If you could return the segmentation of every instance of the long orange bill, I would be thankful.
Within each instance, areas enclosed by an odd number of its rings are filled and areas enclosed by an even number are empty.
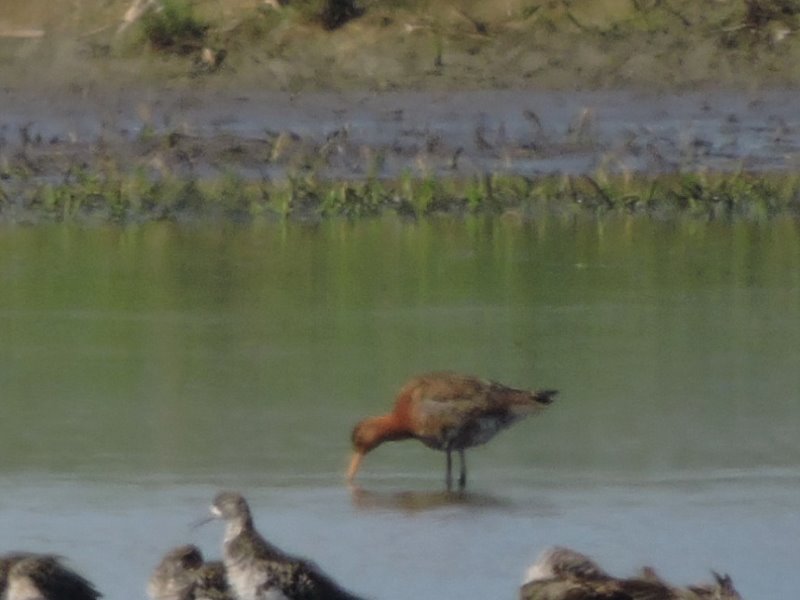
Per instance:
[[[350,464],[347,471],[346,477],[348,482],[352,482],[355,477],[358,470],[365,454],[356,452],[352,456]]]

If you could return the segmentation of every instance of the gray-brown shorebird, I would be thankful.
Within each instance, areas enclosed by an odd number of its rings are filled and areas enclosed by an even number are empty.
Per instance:
[[[287,554],[265,540],[255,528],[248,504],[241,494],[234,492],[221,492],[214,499],[211,509],[212,515],[225,521],[224,550],[224,563],[228,580],[238,600],[360,600],[356,596],[342,588],[310,561]]]
[[[582,553],[563,547],[554,547],[545,550],[527,572],[526,581],[520,589],[519,600],[742,600],[729,577],[714,573],[715,583],[684,587],[672,586],[659,577],[652,568],[646,567],[638,577],[616,578],[608,574],[591,559]]]
[[[22,552],[16,552],[0,556],[0,597],[4,600],[96,600],[102,596],[96,589],[92,583],[63,564],[60,557],[53,555]]]
[[[496,382],[450,372],[436,372],[415,377],[408,381],[397,394],[392,412],[360,421],[352,432],[353,453],[347,473],[348,482],[353,480],[365,455],[384,442],[416,438],[428,447],[446,452],[446,484],[449,490],[452,486],[452,452],[457,451],[460,461],[459,488],[466,487],[467,474],[465,449],[486,443],[502,430],[528,415],[538,412],[553,402],[556,390],[527,391],[511,388]]]
[[[201,551],[194,545],[188,544],[174,548],[167,553],[157,566],[148,583],[147,592],[151,600],[236,600],[228,584],[223,563],[219,561],[205,562]]]

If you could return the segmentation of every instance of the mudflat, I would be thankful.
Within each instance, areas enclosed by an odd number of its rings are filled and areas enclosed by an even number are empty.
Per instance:
[[[245,178],[279,178],[312,166],[316,174],[335,178],[395,177],[405,171],[446,176],[493,172],[528,175],[562,173],[589,173],[599,168],[614,171],[661,173],[684,169],[768,171],[795,169],[800,161],[800,116],[795,109],[794,91],[714,91],[659,94],[625,91],[564,92],[520,90],[365,92],[288,92],[255,90],[149,89],[111,89],[40,94],[28,88],[7,88],[0,92],[0,159],[6,172],[27,172],[27,180],[51,180],[71,168],[98,169],[110,160],[125,172],[140,169],[198,178],[232,174]]]

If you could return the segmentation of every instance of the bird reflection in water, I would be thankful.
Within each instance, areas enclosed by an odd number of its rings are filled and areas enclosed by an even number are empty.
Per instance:
[[[384,510],[414,513],[431,511],[451,507],[460,507],[480,509],[511,509],[513,505],[512,501],[487,494],[463,490],[453,491],[444,490],[438,491],[384,491],[368,490],[353,484],[349,486],[353,505],[358,509],[369,510]]]

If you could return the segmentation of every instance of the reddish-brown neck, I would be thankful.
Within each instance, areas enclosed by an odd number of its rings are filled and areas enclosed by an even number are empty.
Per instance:
[[[370,445],[370,450],[384,442],[401,440],[414,436],[407,418],[403,413],[395,411],[387,414],[371,418],[365,421],[365,425],[370,428],[372,442]]]
[[[392,412],[375,418],[375,422],[378,426],[378,429],[381,433],[381,439],[385,442],[390,442],[393,440],[403,439],[411,436],[412,432],[405,414],[396,412]]]

